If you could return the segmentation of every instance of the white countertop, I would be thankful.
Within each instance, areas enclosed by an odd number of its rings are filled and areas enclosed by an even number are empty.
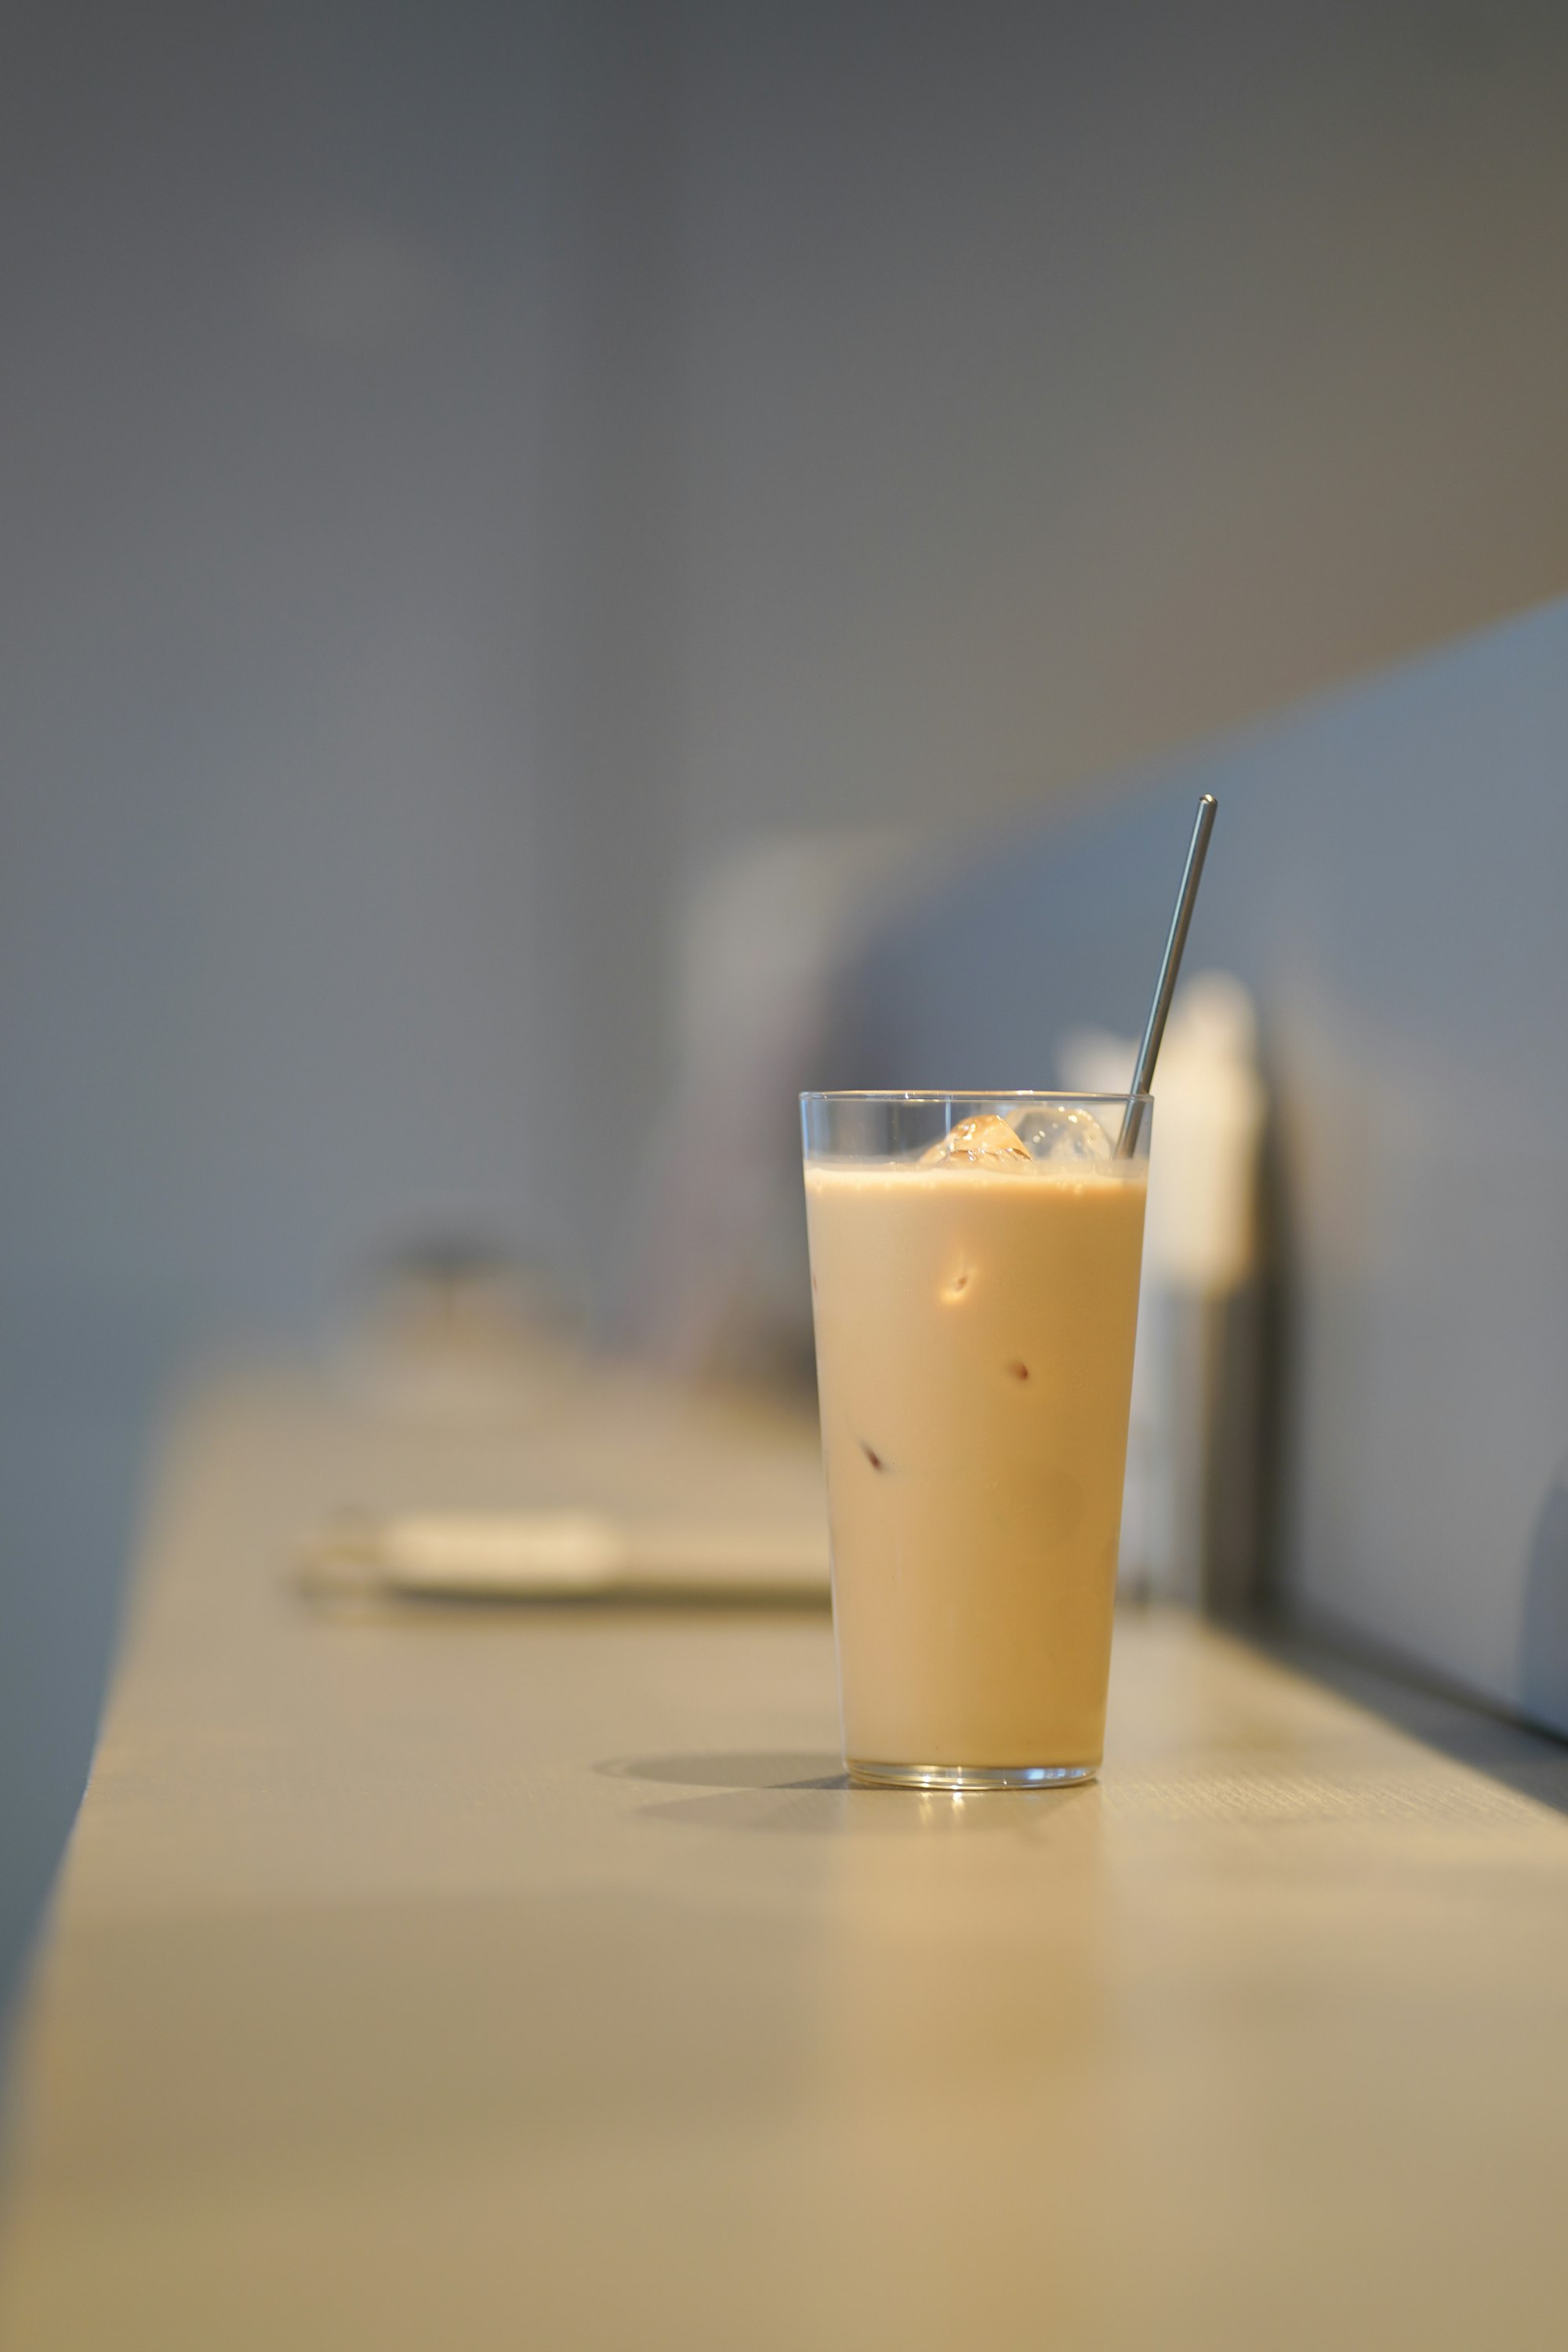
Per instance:
[[[415,1486],[406,1446],[365,1426],[354,1436],[288,1385],[250,1380],[210,1390],[172,1447],[149,1528],[140,1611],[30,2002],[0,2253],[0,2341],[12,2352],[81,2347],[212,2352],[513,2346],[546,2352],[932,2348],[1558,2345],[1568,2326],[1568,1820],[1247,1648],[1179,1616],[1131,1617],[1120,1625],[1105,1778],[1081,1792],[949,1800],[847,1790],[838,1780],[831,1636],[826,1612],[571,1605],[313,1612],[279,1574],[289,1541],[387,1446]]]

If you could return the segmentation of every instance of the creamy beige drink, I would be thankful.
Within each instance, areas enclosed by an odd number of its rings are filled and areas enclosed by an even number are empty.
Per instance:
[[[1098,1125],[1091,1151],[1080,1148],[1084,1113],[1054,1114],[1033,1152],[1000,1118],[969,1119],[925,1157],[870,1163],[808,1158],[805,1176],[846,1751],[851,1765],[1047,1768],[1067,1778],[1089,1773],[1101,1757],[1145,1192],[1142,1159],[1115,1161]]]

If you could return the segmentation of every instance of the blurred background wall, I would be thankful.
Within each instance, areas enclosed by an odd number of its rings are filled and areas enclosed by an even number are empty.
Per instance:
[[[17,1949],[85,1770],[146,1423],[161,1381],[200,1347],[311,1333],[368,1255],[433,1225],[493,1232],[587,1292],[614,1253],[626,1171],[668,1076],[681,908],[711,862],[780,832],[960,827],[998,817],[1559,588],[1568,573],[1568,481],[1558,457],[1568,380],[1568,14],[1521,0],[1048,6],[1038,0],[662,0],[180,5],[14,0],[0,29],[0,1963]]]

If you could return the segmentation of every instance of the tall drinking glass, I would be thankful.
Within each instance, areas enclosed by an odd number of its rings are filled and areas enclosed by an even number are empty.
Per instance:
[[[1152,1114],[1148,1097],[1134,1097],[1131,1148],[1117,1155],[1129,1097],[903,1093],[806,1094],[802,1102],[817,1367],[833,1555],[835,1619],[846,1764],[857,1782],[964,1790],[1064,1784],[1092,1778],[1101,1761]]]

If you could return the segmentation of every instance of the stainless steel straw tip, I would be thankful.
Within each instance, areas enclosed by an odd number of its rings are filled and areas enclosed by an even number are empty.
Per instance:
[[[1116,1158],[1127,1158],[1135,1145],[1141,1116],[1139,1097],[1149,1093],[1181,962],[1217,806],[1216,796],[1207,792],[1200,797],[1168,939],[1134,1073],[1129,1101],[1116,1148]]]

